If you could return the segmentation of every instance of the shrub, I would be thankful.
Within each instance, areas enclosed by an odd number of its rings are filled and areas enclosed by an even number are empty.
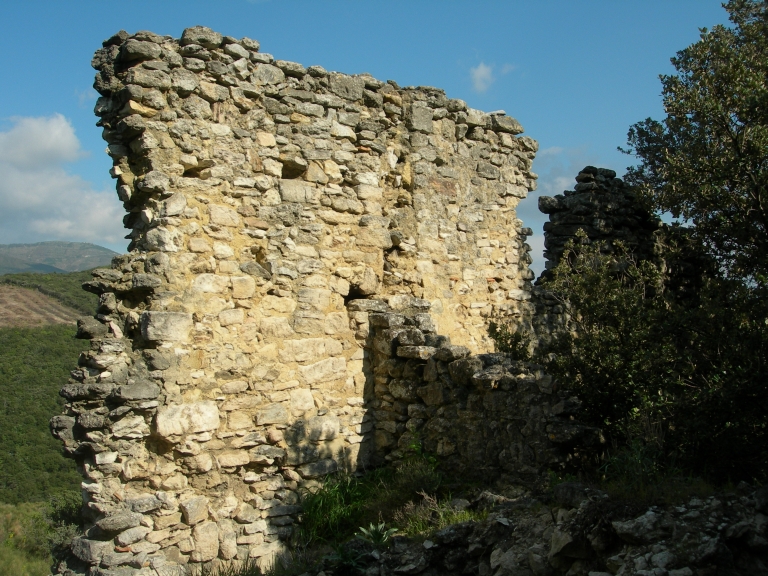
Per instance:
[[[582,232],[577,243],[570,243],[547,285],[569,312],[568,327],[536,350],[536,361],[583,400],[580,419],[603,430],[614,451],[608,468],[641,462],[648,473],[677,470],[705,476],[716,482],[768,479],[768,395],[765,388],[768,381],[768,299],[763,288],[721,275],[715,266],[694,281],[681,283],[675,270],[637,261],[618,243],[612,246],[589,242]],[[677,262],[684,256],[674,244],[665,249],[662,262]],[[700,274],[707,266],[695,268]]]

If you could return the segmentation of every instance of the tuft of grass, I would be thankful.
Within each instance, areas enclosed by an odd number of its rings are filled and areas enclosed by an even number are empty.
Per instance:
[[[395,512],[417,496],[419,492],[436,493],[445,480],[437,467],[437,462],[427,455],[416,453],[393,468],[378,468],[360,476],[340,474],[327,479],[321,488],[304,492],[301,501],[303,511],[300,526],[300,539],[308,545],[320,543],[339,543],[354,536],[361,526],[382,522],[392,518]]]
[[[459,510],[450,505],[451,498],[449,494],[444,500],[424,492],[419,492],[422,499],[418,504],[410,501],[394,513],[394,519],[395,523],[405,535],[414,537],[426,535],[446,527],[452,524],[469,521],[483,521],[488,515],[487,510],[474,511],[466,509]]]

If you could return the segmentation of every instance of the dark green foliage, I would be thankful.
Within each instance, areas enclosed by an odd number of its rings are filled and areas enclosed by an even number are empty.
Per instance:
[[[660,122],[649,118],[632,126],[628,135],[629,153],[637,156],[641,163],[629,169],[626,181],[637,186],[649,202],[661,212],[668,211],[693,223],[695,233],[731,275],[762,283],[768,282],[768,122],[768,3],[752,0],[732,0],[725,5],[733,27],[716,26],[711,30],[702,29],[701,40],[678,53],[671,61],[678,74],[660,76],[666,117]]]
[[[302,499],[303,513],[301,524],[302,537],[307,543],[324,542],[341,542],[353,536],[363,526],[376,522],[389,521],[397,510],[413,499],[421,499],[420,492],[433,494],[439,490],[444,478],[437,468],[437,461],[427,455],[419,453],[414,454],[396,467],[375,469],[360,477],[341,474],[327,479],[322,488],[304,494]]]
[[[82,283],[92,280],[91,271],[82,271],[63,274],[43,274],[29,273],[9,274],[0,276],[0,283],[4,283],[27,288],[35,289],[58,300],[63,304],[88,315],[94,314],[98,304],[98,296],[83,290]]]
[[[48,423],[51,417],[61,412],[62,402],[57,393],[66,380],[80,352],[88,347],[88,342],[74,339],[75,327],[66,325],[54,325],[38,328],[17,329],[9,328],[0,329],[0,502],[15,503],[47,500],[52,494],[64,490],[77,489],[81,480],[73,461],[64,458],[61,452],[61,443],[51,436]]]
[[[618,476],[642,478],[646,475],[659,477],[680,471],[703,475],[718,482],[768,478],[768,393],[768,353],[767,300],[761,288],[723,277],[700,278],[695,293],[670,289],[665,276],[649,262],[638,263],[617,244],[610,254],[599,245],[588,245],[584,234],[580,234],[581,245],[570,245],[547,285],[569,310],[570,332],[559,333],[550,344],[537,350],[538,360],[565,386],[576,393],[584,403],[579,418],[603,429],[613,449],[604,474],[617,476],[614,469],[631,470]],[[671,261],[680,256],[668,251]]]
[[[514,328],[507,323],[499,320],[489,320],[488,331],[489,337],[494,341],[496,352],[508,354],[513,360],[520,361],[527,361],[531,359],[530,344],[531,346],[531,338],[518,329]]]

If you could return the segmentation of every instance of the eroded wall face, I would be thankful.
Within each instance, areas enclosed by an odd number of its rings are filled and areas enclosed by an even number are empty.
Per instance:
[[[73,550],[88,565],[130,565],[142,570],[153,564],[270,557],[290,531],[299,488],[338,468],[356,469],[396,447],[375,442],[375,392],[368,311],[351,301],[374,299],[405,315],[430,312],[434,330],[476,353],[489,350],[485,320],[490,313],[523,316],[532,278],[524,233],[514,207],[536,184],[530,168],[537,145],[512,117],[477,111],[431,87],[403,88],[365,76],[350,76],[274,59],[250,39],[237,40],[200,27],[185,30],[180,40],[145,32],[114,35],[95,56],[96,88],[102,95],[96,106],[130,232],[129,254],[116,260],[112,269],[99,270],[87,288],[102,295],[96,319],[80,322],[81,335],[93,341],[63,394],[67,400],[66,414],[53,420],[53,429],[83,466],[88,509],[95,527]],[[118,548],[103,544],[115,536]]]

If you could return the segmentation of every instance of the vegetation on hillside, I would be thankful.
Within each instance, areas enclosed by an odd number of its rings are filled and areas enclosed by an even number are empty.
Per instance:
[[[37,290],[84,314],[93,314],[98,304],[98,296],[83,290],[82,283],[92,280],[91,271],[83,271],[63,274],[48,274],[26,273],[0,275],[0,283],[4,283]]]
[[[73,367],[80,352],[88,347],[88,341],[74,339],[75,327],[70,325],[53,325],[40,328],[17,329],[9,328],[0,330],[0,502],[11,503],[45,501],[54,493],[78,488],[81,479],[73,462],[62,455],[60,442],[51,436],[48,423],[51,417],[61,412],[62,402],[58,394]]]

